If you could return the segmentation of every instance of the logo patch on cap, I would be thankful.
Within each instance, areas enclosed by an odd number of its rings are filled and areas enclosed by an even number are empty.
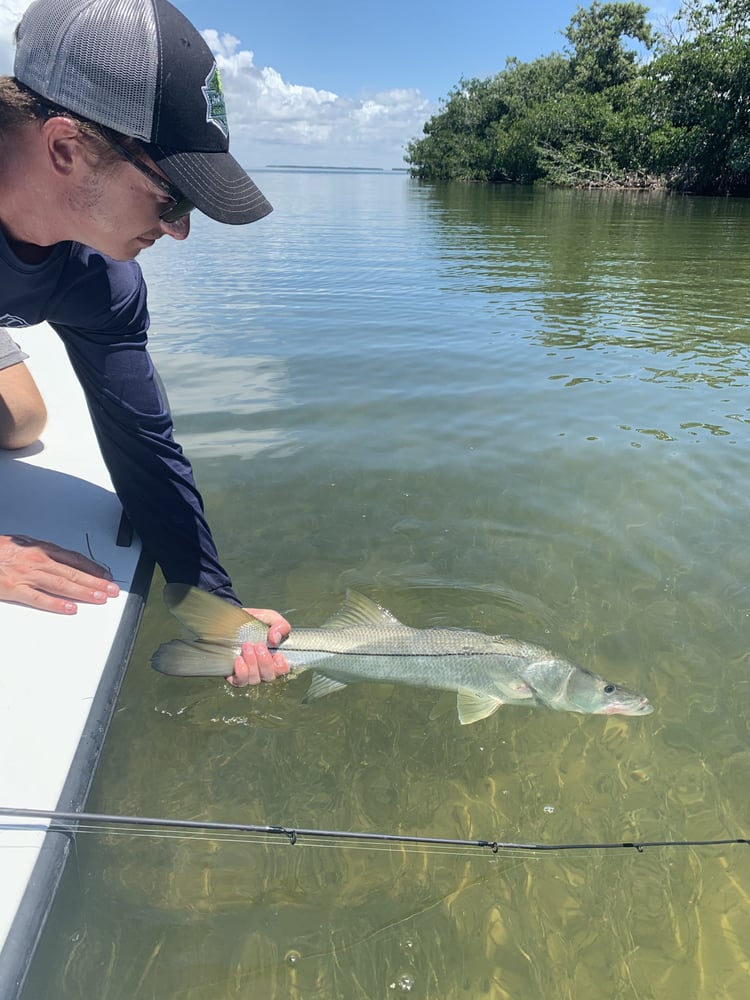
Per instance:
[[[228,140],[229,134],[228,123],[225,102],[218,69],[215,62],[205,81],[205,85],[201,88],[207,104],[207,110],[206,121],[215,125]]]

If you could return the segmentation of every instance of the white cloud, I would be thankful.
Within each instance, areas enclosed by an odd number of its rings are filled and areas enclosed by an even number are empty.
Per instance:
[[[404,145],[421,134],[423,124],[437,110],[420,91],[413,89],[395,89],[355,98],[345,97],[330,91],[287,82],[275,68],[255,66],[253,51],[240,48],[240,41],[233,36],[208,29],[201,33],[216,55],[228,108],[232,153],[248,167],[287,163],[310,166],[372,166],[389,168],[403,166]],[[14,51],[12,35],[29,0],[0,0],[0,74],[12,74]]]
[[[13,34],[17,25],[20,21],[23,13],[28,5],[29,0],[0,0],[0,75],[12,75],[15,52],[15,47],[13,41]]]
[[[282,162],[302,165],[403,167],[403,148],[409,140],[421,134],[423,124],[436,110],[419,90],[395,89],[356,99],[341,96],[333,92],[287,82],[275,68],[255,66],[253,51],[239,49],[239,39],[209,29],[201,33],[216,55],[227,105],[233,153],[250,167]]]

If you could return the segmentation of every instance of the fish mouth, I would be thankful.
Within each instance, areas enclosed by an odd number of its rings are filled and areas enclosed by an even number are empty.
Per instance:
[[[654,711],[654,707],[645,696],[640,698],[635,704],[631,703],[621,702],[611,704],[606,707],[601,714],[609,715],[613,715],[617,714],[633,716],[640,716],[650,714]]]

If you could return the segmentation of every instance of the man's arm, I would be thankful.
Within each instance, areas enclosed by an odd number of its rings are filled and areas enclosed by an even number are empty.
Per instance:
[[[14,450],[26,447],[36,441],[44,428],[47,416],[46,407],[32,376],[25,364],[20,360],[4,368],[0,362],[0,448]],[[6,339],[5,331],[0,330],[0,352]],[[25,356],[18,350],[19,359]]]
[[[134,264],[118,264],[84,249],[73,269],[57,313],[48,320],[61,337],[85,395],[102,455],[123,508],[149,555],[158,563],[167,581],[191,584],[240,605],[229,576],[220,562],[189,461],[174,438],[171,415],[147,348],[148,317],[145,289],[139,267]],[[286,659],[280,654],[270,655],[266,647],[246,647],[235,669],[234,683],[253,683],[287,671]],[[291,626],[278,614],[270,612],[281,635],[287,634]]]
[[[228,574],[221,565],[190,463],[173,436],[172,420],[142,338],[108,344],[104,334],[95,339],[62,332],[74,368],[85,392],[96,436],[116,491],[127,516],[146,549],[161,568],[167,582],[189,583],[239,604]]]

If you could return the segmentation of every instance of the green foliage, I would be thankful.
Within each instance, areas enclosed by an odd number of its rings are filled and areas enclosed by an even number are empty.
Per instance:
[[[747,194],[750,190],[750,0],[722,0],[704,5],[690,0],[680,10],[676,21],[685,27],[685,34],[671,44],[665,44],[659,56],[648,69],[648,75],[655,83],[654,108],[669,140],[662,154],[661,166],[673,187],[700,193],[730,193]]]
[[[571,61],[575,83],[583,92],[598,93],[633,80],[637,74],[636,51],[623,47],[623,36],[641,43],[648,49],[652,43],[652,31],[646,20],[648,8],[638,3],[628,2],[599,3],[595,1],[589,9],[578,8],[565,32],[565,36],[573,48],[573,55]]]
[[[504,71],[487,80],[462,80],[450,94],[441,111],[424,125],[424,138],[409,143],[407,159],[414,167],[413,174],[422,177],[524,183],[531,183],[541,175],[537,165],[536,135],[533,125],[533,109],[540,100],[549,101],[569,81],[569,63],[557,55],[528,64],[509,59]]]
[[[418,177],[526,184],[540,182],[577,186],[667,186],[694,192],[750,193],[750,0],[686,0],[666,33],[656,34],[647,21],[648,8],[635,2],[595,3],[587,9],[578,7],[564,33],[570,49],[527,63],[510,58],[501,72],[486,80],[461,80],[435,116],[424,127],[424,136],[409,143],[405,159]],[[649,62],[638,61],[653,47],[657,55]]]

